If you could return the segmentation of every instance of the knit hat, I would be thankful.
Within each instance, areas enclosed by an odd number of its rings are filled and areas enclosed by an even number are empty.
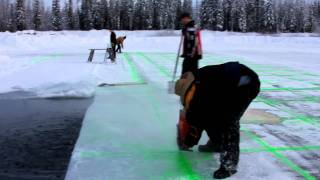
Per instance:
[[[188,12],[183,12],[180,16],[180,20],[187,17],[190,18],[191,18],[191,14]]]
[[[184,74],[183,74],[181,78],[181,79],[178,80],[175,85],[175,94],[179,96],[180,96],[180,98],[183,105],[184,103],[184,99],[187,91],[193,82],[194,82],[195,78],[193,74],[191,73],[193,72],[188,72]]]

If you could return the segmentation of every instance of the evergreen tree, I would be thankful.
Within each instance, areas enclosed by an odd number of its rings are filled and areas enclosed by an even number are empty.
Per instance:
[[[61,28],[62,23],[60,11],[60,0],[53,0],[52,5],[52,27],[54,31],[58,31],[62,30],[62,26]]]
[[[110,27],[109,9],[109,5],[107,0],[101,0],[101,2],[100,11],[103,19],[102,23],[103,21],[103,29],[109,29]]]
[[[118,30],[120,29],[120,11],[119,11],[121,4],[120,6],[120,1],[118,0],[116,0],[115,4],[115,8],[113,14],[111,15],[115,17],[114,21],[115,19],[115,23],[114,26],[115,24],[115,29]]]
[[[266,31],[269,32],[276,32],[276,22],[275,7],[274,0],[267,0],[265,5],[264,20],[264,26]]]
[[[151,12],[152,25],[152,29],[157,30],[161,29],[160,22],[160,3],[159,5],[158,0],[150,0],[151,2],[151,9],[150,14]]]
[[[247,7],[247,14],[248,20],[247,18],[248,30],[251,31],[258,32],[262,31],[264,22],[264,0],[248,0]]]
[[[315,25],[313,11],[311,7],[310,7],[305,10],[304,23],[304,32],[306,32],[310,33],[314,31],[314,23]]]
[[[295,12],[297,27],[296,31],[299,32],[304,32],[304,26],[305,14],[306,16],[305,11],[306,5],[305,0],[296,0],[295,5]]]
[[[147,22],[145,16],[146,12],[145,14],[145,0],[137,0],[135,4],[134,11],[134,20],[133,18],[134,28],[136,30],[142,30],[146,29],[147,25]]]
[[[193,10],[192,5],[192,0],[183,0],[183,12],[187,12],[191,14],[192,14],[192,8]]]
[[[223,0],[223,10],[224,22],[224,26],[223,30],[231,31],[231,25],[232,9],[232,4],[233,0]]]
[[[12,4],[8,1],[10,0],[4,0],[0,1],[0,31],[4,31],[8,30],[7,25],[11,17],[11,11],[10,7]]]
[[[26,9],[26,29],[33,29],[33,15],[32,4],[32,0],[27,0]]]
[[[210,6],[210,0],[204,0],[201,2],[200,13],[200,24],[202,28],[211,29],[210,24],[212,12]]]
[[[9,13],[10,13],[8,18],[9,18],[6,26],[7,28],[7,30],[11,31],[9,32],[14,32],[16,31],[15,16],[16,12],[15,14],[15,8],[13,4],[10,4],[9,7]]]
[[[181,25],[180,18],[182,14],[182,5],[181,0],[177,0],[176,4],[176,8],[175,21],[175,28],[176,30],[181,29]]]
[[[80,30],[80,21],[79,8],[76,8],[76,9],[74,13],[74,30]]]
[[[222,0],[218,0],[218,3],[216,15],[216,30],[221,31],[222,31],[224,26],[224,22],[223,9]]]
[[[33,5],[33,26],[34,30],[40,30],[41,24],[41,16],[40,1],[38,0],[34,0]]]
[[[43,5],[42,9],[44,10],[41,12],[44,12],[42,18],[42,26],[44,30],[50,30],[52,29],[51,20],[51,8],[47,7],[46,9]]]
[[[247,20],[247,11],[246,9],[247,5],[245,0],[239,0],[238,3],[238,14],[239,16],[238,21],[238,25],[239,31],[243,32],[247,32],[248,31]]]
[[[131,28],[131,14],[130,14],[133,10],[133,1],[131,0],[120,0],[119,19],[120,21],[120,29],[125,30],[130,30]]]
[[[101,10],[102,5],[102,2],[100,1],[93,1],[92,8],[93,25],[93,28],[99,30],[101,30],[103,28],[104,24],[103,13],[104,13],[102,9]]]
[[[16,3],[16,27],[18,31],[21,31],[26,29],[26,22],[25,5],[25,1],[23,0],[17,0]]]
[[[108,22],[110,29],[115,29],[116,25],[115,26],[117,18],[116,16],[117,12],[116,14],[117,10],[116,9],[116,5],[115,1],[117,0],[110,0],[109,3],[109,10],[110,14],[109,19],[109,24]]]
[[[288,16],[288,21],[287,30],[288,28],[291,33],[297,32],[297,18],[295,14],[296,13],[295,10],[294,3],[292,2],[289,3]]]
[[[73,4],[72,0],[68,0],[65,6],[65,19],[66,29],[71,30],[75,29],[74,15],[73,8]]]
[[[222,4],[221,0],[203,0],[201,5],[200,12],[200,22],[201,26],[207,29],[214,30],[222,30],[224,22],[223,23],[224,16],[223,11]]]
[[[314,31],[316,32],[320,32],[320,0],[316,0],[311,6],[314,19]]]
[[[91,30],[93,27],[92,9],[92,1],[90,0],[82,0],[80,13],[79,14],[79,19],[80,29],[83,30]]]

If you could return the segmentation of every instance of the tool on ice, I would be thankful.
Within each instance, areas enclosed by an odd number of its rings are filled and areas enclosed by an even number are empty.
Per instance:
[[[181,37],[178,51],[176,60],[174,69],[173,73],[173,77],[171,82],[170,80],[168,83],[168,90],[169,94],[174,94],[175,84],[176,75],[179,62],[180,52],[181,52],[181,48],[183,41],[183,35],[181,35]]]

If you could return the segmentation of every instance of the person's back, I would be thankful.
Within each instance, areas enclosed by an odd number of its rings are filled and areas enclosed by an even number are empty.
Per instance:
[[[119,46],[119,44],[122,45],[123,45],[126,38],[126,36],[122,36],[118,38],[117,38],[116,42]]]
[[[121,52],[121,48],[124,48],[124,42],[126,38],[126,36],[122,36],[118,38],[117,37],[116,43],[117,47],[116,52],[122,53]]]
[[[218,179],[225,178],[230,176],[237,172],[237,167],[239,159],[240,120],[245,111],[258,94],[260,90],[260,81],[258,75],[248,67],[237,62],[232,62],[219,65],[207,66],[199,69],[193,73],[189,72],[183,75],[181,79],[176,84],[176,94],[180,96],[184,109],[186,120],[192,126],[199,130],[205,130],[210,138],[211,146],[207,152],[220,152],[220,169],[214,173],[214,177]],[[206,152],[201,149],[199,145],[199,152]],[[190,147],[190,143],[185,145]]]

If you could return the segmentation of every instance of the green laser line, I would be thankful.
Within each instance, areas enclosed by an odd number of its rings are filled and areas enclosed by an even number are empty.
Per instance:
[[[263,147],[267,149],[269,153],[273,154],[278,160],[290,168],[297,173],[302,176],[307,180],[316,180],[316,177],[312,176],[309,172],[301,168],[296,164],[280,153],[275,150],[274,149],[274,148],[265,141],[252,132],[248,131],[250,130],[244,130],[243,128],[243,132],[245,132],[245,134],[252,138],[252,139]]]
[[[167,70],[168,69],[163,68],[163,67],[153,61],[153,60],[143,53],[137,53],[137,55],[138,55],[143,58],[143,59],[147,61],[151,64],[152,64],[164,75],[168,77],[172,76],[171,75]]]
[[[199,175],[194,171],[186,158],[183,154],[179,154],[179,156],[178,156],[180,160],[178,161],[180,165],[181,168],[182,166],[182,170],[184,170],[187,175],[188,173],[187,179],[190,180],[196,180],[201,179]],[[151,90],[151,89],[147,91],[147,95],[148,93],[150,98],[147,99],[151,102],[150,104],[154,110],[156,116],[155,116],[158,120],[158,122],[162,122],[162,116],[159,110],[160,108],[156,105],[158,104],[156,98],[156,97]],[[141,57],[147,57],[143,54],[139,54],[143,56]],[[162,126],[162,129],[165,130],[164,126]],[[159,66],[155,66],[158,67],[159,69]],[[145,58],[147,59],[149,58]],[[165,132],[164,134],[166,134]]]
[[[282,162],[292,169],[296,171],[307,179],[314,179],[314,177],[309,174],[304,170],[302,169],[291,161],[281,154],[275,151],[278,151],[275,149],[270,149],[274,147],[265,146],[269,149],[266,150],[273,152],[274,156]],[[280,88],[281,90],[287,90],[285,91],[294,90],[298,90],[295,88]],[[266,142],[261,139],[259,140],[265,143],[263,144],[266,145],[267,145]],[[310,119],[308,118],[301,118],[300,116],[300,119],[305,120]],[[289,148],[281,148],[283,149],[278,149],[281,150],[285,150]],[[279,88],[274,88],[274,89],[271,90],[279,90]],[[296,150],[302,149],[304,148],[299,148]],[[310,88],[308,88],[306,89],[310,90]],[[261,102],[265,102],[264,100]],[[302,89],[304,90],[307,88]],[[290,110],[289,115],[291,112]],[[314,89],[315,88],[311,89],[314,90]],[[304,149],[306,149],[305,147]]]
[[[129,69],[130,76],[133,81],[141,83],[145,83],[144,82],[141,78],[134,65],[131,58],[130,57],[128,53],[124,53],[123,56],[124,56],[124,60],[128,63],[130,68]]]
[[[316,151],[320,150],[320,146],[303,146],[301,147],[272,147],[268,149],[262,148],[245,148],[241,149],[241,152],[246,153],[252,153],[267,152],[272,149],[274,151],[312,151],[316,150]]]
[[[293,117],[295,117],[295,119],[299,120],[308,124],[315,125],[313,126],[320,127],[320,125],[317,123],[311,118],[307,116],[296,113],[287,108],[285,110],[283,106],[282,105],[280,109],[279,106],[279,105],[283,104],[281,103],[280,102],[269,99],[263,98],[262,96],[258,96],[260,97],[256,98],[267,104],[280,110],[290,114]]]

